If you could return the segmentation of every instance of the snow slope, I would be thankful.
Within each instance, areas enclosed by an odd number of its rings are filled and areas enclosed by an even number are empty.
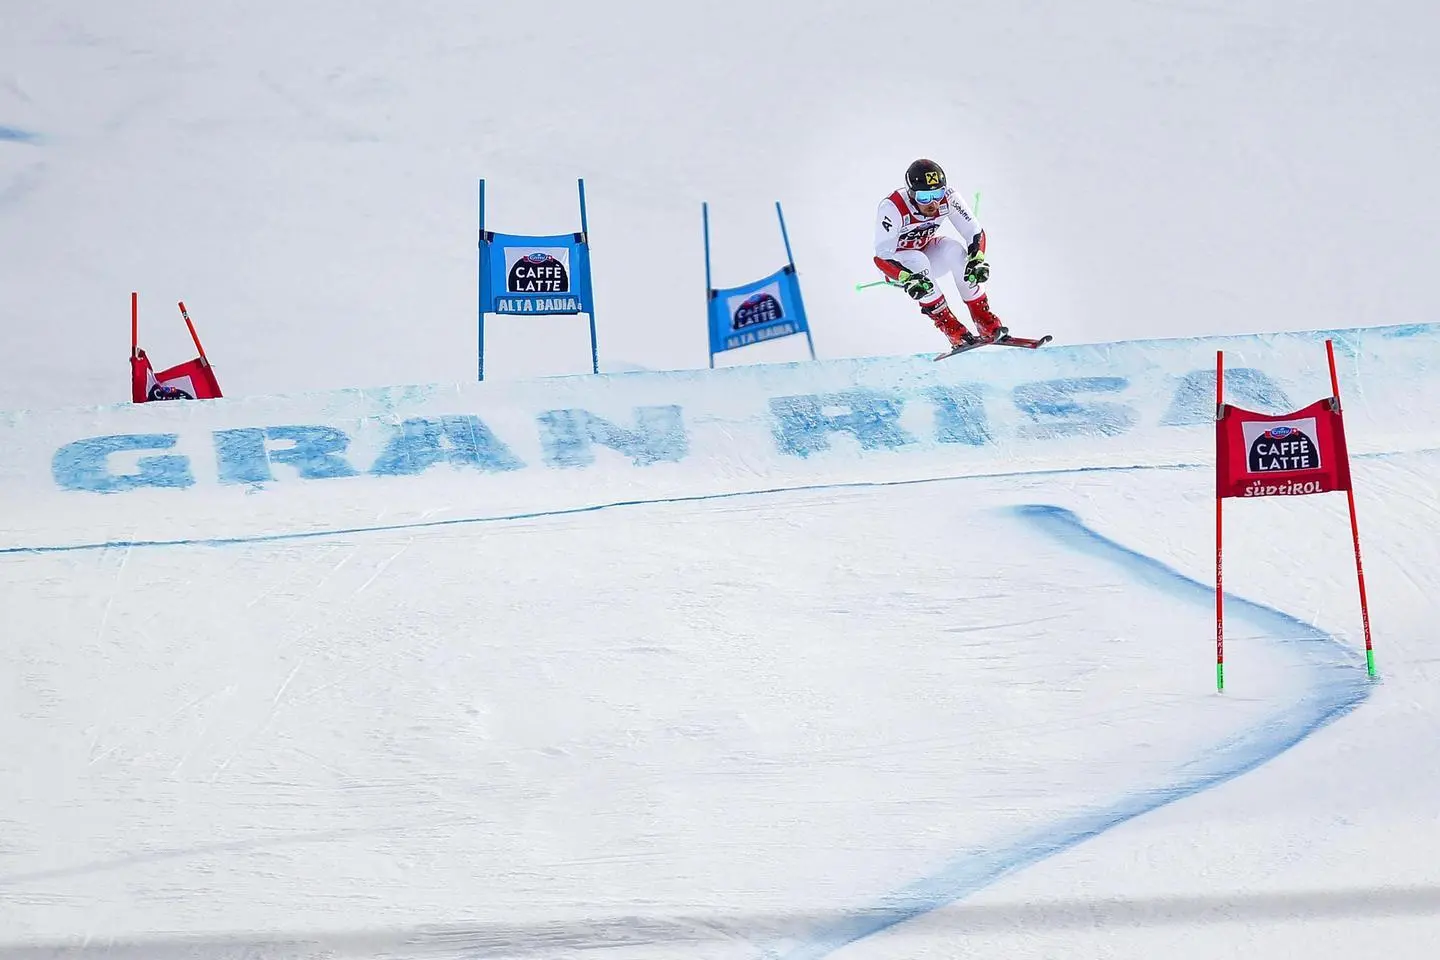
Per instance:
[[[1230,685],[1213,693],[1211,366],[1224,348],[1235,402],[1278,410],[1328,393],[1321,333],[982,352],[955,363],[896,358],[758,367],[11,414],[2,426],[7,540],[0,548],[6,714],[0,724],[0,825],[0,957],[121,956],[1053,957],[1430,956],[1440,931],[1432,620],[1437,326],[1336,331],[1383,683],[1365,680],[1343,498],[1230,502]]]
[[[0,4],[0,322],[9,361],[0,385],[0,831],[0,957],[784,957],[1429,958],[1439,938],[1435,655],[1436,295],[1437,10],[1418,0],[1016,2],[919,11],[865,3],[525,4],[132,0],[113,4]],[[1364,681],[1343,505],[1331,496],[1230,507],[1230,691],[1211,690],[1209,388],[1215,348],[1228,351],[1238,401],[1273,410],[1326,392],[1320,337],[1241,333],[1337,328],[1382,682]],[[935,335],[893,291],[865,291],[873,206],[918,154],[941,160],[989,228],[994,305],[1018,332],[1053,332],[1065,347],[928,364]],[[580,176],[590,202],[603,378],[525,379],[589,369],[582,320],[491,324],[487,384],[474,376],[476,179],[497,229],[569,230]],[[700,202],[710,201],[717,284],[741,283],[778,265],[772,201],[783,201],[821,362],[705,371]],[[126,408],[129,291],[141,292],[143,342],[162,365],[190,355],[173,301],[188,302],[230,400]],[[796,360],[804,344],[790,339],[720,361]]]
[[[783,255],[771,203],[782,200],[821,357],[914,353],[934,346],[935,334],[893,290],[851,291],[869,278],[874,208],[916,156],[936,156],[967,197],[978,190],[991,244],[993,304],[1018,332],[1041,328],[1068,342],[1435,321],[1440,301],[1429,270],[1440,254],[1429,212],[1440,204],[1430,160],[1440,148],[1440,12],[1425,0],[1374,0],[1362,15],[1341,0],[1023,1],[921,11],[865,2],[690,4],[553,0],[542,6],[434,0],[421,13],[385,0],[132,1],[85,5],[8,3],[0,13],[0,330],[24,372],[0,379],[0,410],[70,401],[99,404],[127,399],[128,291],[140,291],[145,341],[161,363],[189,355],[174,301],[187,302],[229,394],[249,396],[361,385],[470,381],[475,374],[475,181],[484,176],[494,228],[545,233],[576,228],[575,178],[587,178],[602,364],[608,369],[706,366],[700,202],[710,200],[717,284],[738,284],[774,271]],[[583,322],[492,324],[491,378],[589,370]],[[744,360],[802,358],[802,340],[759,346]],[[910,42],[935,51],[917,64],[900,51]]]

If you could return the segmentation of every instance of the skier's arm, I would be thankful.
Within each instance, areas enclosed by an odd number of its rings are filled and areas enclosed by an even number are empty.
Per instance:
[[[966,243],[967,251],[967,260],[963,276],[966,281],[972,283],[982,283],[988,279],[990,270],[985,258],[986,238],[984,231],[976,221],[972,212],[961,197],[952,191],[949,196],[950,210],[948,217]]]
[[[901,214],[891,199],[885,198],[877,209],[874,238],[875,264],[890,280],[896,280],[903,271],[918,272],[928,268],[928,260],[920,251],[898,249],[899,232],[903,222]]]
[[[891,199],[887,198],[878,205],[876,216],[874,235],[875,257],[879,260],[893,260],[898,250],[898,241],[902,218]]]
[[[985,249],[985,234],[961,196],[951,190],[949,198],[950,209],[948,219],[966,245],[968,253],[972,256],[977,252],[983,253]]]

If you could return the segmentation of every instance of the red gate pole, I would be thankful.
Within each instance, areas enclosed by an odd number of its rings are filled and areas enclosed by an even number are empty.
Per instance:
[[[131,298],[131,332],[132,347],[131,358],[138,358],[138,292],[132,291]]]
[[[1223,619],[1223,562],[1222,539],[1223,532],[1221,491],[1216,488],[1215,533],[1216,558],[1215,579],[1216,639],[1216,676],[1217,692],[1224,692],[1224,642]],[[1224,417],[1224,378],[1223,351],[1217,350],[1217,383],[1216,418],[1217,422]],[[1217,448],[1217,458],[1220,452]]]
[[[204,365],[208,366],[208,359],[202,346],[197,333],[185,307],[183,301],[179,301],[178,306],[199,355],[200,359]]]
[[[1373,678],[1376,674],[1366,590],[1352,481],[1346,488],[1347,500],[1351,527],[1363,628],[1368,676]],[[1333,395],[1338,411],[1340,407],[1338,380],[1332,341],[1327,339],[1326,346]]]

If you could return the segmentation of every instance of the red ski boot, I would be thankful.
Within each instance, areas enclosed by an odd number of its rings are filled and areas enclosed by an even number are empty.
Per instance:
[[[1008,330],[996,316],[991,312],[988,302],[988,295],[983,294],[974,300],[964,302],[979,332],[980,337],[986,340],[1000,339],[1008,336]]]
[[[976,338],[952,312],[945,301],[941,300],[927,307],[922,307],[922,312],[929,316],[936,328],[946,335],[952,348],[975,342]]]

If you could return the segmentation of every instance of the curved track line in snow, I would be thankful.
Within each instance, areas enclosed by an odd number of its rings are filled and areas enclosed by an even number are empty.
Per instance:
[[[940,871],[898,890],[874,907],[812,932],[802,943],[765,953],[775,960],[818,960],[849,944],[958,901],[1006,877],[1156,809],[1224,783],[1271,760],[1361,704],[1373,689],[1360,667],[1363,658],[1333,637],[1282,611],[1227,594],[1227,609],[1232,619],[1242,619],[1285,644],[1314,673],[1309,691],[1296,703],[1248,731],[1235,735],[1188,763],[1183,776],[1171,784],[1127,795],[1102,808],[1089,810],[1021,836],[993,850],[961,855]],[[1169,594],[1177,600],[1207,606],[1214,601],[1213,585],[1203,584],[1154,559],[1108,538],[1086,526],[1074,512],[1052,505],[1038,504],[1009,508],[1016,516],[1069,548],[1117,566],[1139,582]]]
[[[854,942],[956,902],[1004,878],[1151,811],[1226,782],[1265,763],[1364,702],[1373,689],[1360,669],[1362,657],[1333,637],[1280,610],[1227,594],[1230,614],[1284,643],[1313,674],[1308,691],[1297,702],[1254,727],[1213,746],[1182,767],[1183,775],[1170,785],[1138,791],[1027,833],[993,849],[960,854],[942,870],[914,882],[868,907],[819,925],[810,933],[764,953],[773,960],[819,960]],[[830,483],[692,496],[614,502],[553,511],[239,537],[144,541],[120,541],[62,546],[0,548],[0,554],[43,553],[139,547],[240,545],[552,517],[652,504],[687,503],[830,490],[880,488],[969,479],[1194,468],[1206,463],[1078,468],[880,481]],[[1208,607],[1213,601],[1213,587],[1194,580],[1155,559],[1112,540],[1086,526],[1074,512],[1054,505],[1034,504],[1007,508],[1018,518],[1067,547],[1120,567],[1137,581],[1180,600]]]

